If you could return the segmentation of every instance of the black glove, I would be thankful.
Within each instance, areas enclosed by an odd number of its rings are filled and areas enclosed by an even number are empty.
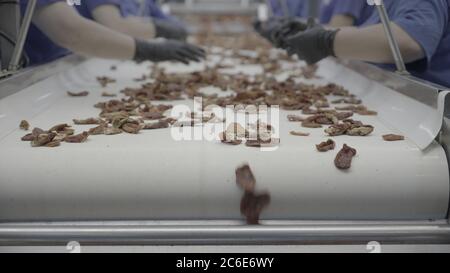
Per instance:
[[[286,48],[289,54],[292,55],[296,54],[300,59],[306,61],[309,65],[317,62],[329,56],[335,56],[334,51],[334,42],[336,34],[340,30],[326,30],[322,27],[318,25],[312,28],[308,29],[304,31],[286,38],[285,40],[286,44]]]
[[[258,32],[262,37],[266,39],[273,44],[275,42],[273,38],[274,38],[273,34],[279,30],[285,23],[287,19],[285,18],[273,18],[269,20],[264,22],[259,21],[255,21],[253,22],[253,26],[256,32]]]
[[[156,33],[156,37],[162,37],[162,38],[178,40],[185,41],[187,37],[187,31],[183,27],[176,24],[172,22],[170,22],[166,20],[162,20],[154,19],[153,22],[155,27]]]
[[[170,40],[163,42],[149,42],[141,40],[136,39],[135,42],[136,46],[134,60],[139,62],[148,60],[153,62],[170,61],[178,61],[187,64],[191,61],[199,62],[201,58],[205,58],[205,51],[199,47],[180,41]]]
[[[289,37],[307,29],[310,28],[314,27],[315,24],[314,19],[309,18],[307,22],[301,19],[297,18],[289,18],[282,26],[275,30],[272,34],[272,40],[274,41],[274,45],[279,48],[285,49],[286,45],[285,41],[286,37]]]

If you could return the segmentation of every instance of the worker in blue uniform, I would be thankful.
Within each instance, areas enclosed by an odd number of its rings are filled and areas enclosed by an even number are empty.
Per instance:
[[[263,37],[267,39],[275,45],[279,46],[278,42],[274,36],[280,29],[289,29],[288,32],[296,32],[302,30],[310,9],[308,0],[285,0],[285,6],[278,0],[269,1],[273,16],[266,23],[258,22],[255,23],[255,28]],[[319,4],[319,8],[318,21],[322,24],[331,27],[359,26],[373,14],[374,7],[367,4],[366,0],[322,0]]]
[[[326,25],[333,27],[354,26],[360,26],[374,13],[375,7],[367,4],[367,0],[322,0],[319,18],[320,23]]]
[[[85,17],[96,21],[110,28],[137,38],[148,38],[161,37],[169,39],[185,40],[187,36],[187,31],[181,22],[177,19],[164,13],[155,2],[155,0],[145,0],[141,1],[135,0],[130,0],[126,1],[120,0],[83,0],[77,7],[78,11]]]
[[[409,72],[418,77],[450,88],[450,0],[385,0],[386,9],[391,22],[393,33],[398,43]],[[327,29],[319,25],[307,27],[296,33],[289,33],[283,37],[284,47],[290,54],[294,54],[311,65],[329,56],[334,56],[339,58],[365,61],[380,64],[386,64],[388,68],[394,69],[393,63],[395,62],[377,12],[373,12],[371,16],[359,27],[343,27],[339,29]]]
[[[308,0],[283,0],[285,4],[285,6],[283,6],[282,1],[276,0],[271,0],[268,2],[270,6],[269,7],[274,17],[299,17],[304,18],[308,17],[308,10],[307,6],[308,4]]]
[[[67,4],[66,0],[37,0],[37,4],[24,48],[31,64],[39,64],[49,62],[72,52],[89,56],[104,58],[130,60],[143,61],[148,60],[157,62],[171,60],[186,63],[190,61],[199,61],[205,54],[202,49],[182,41],[168,40],[161,42],[138,37],[106,27],[81,15],[75,8]],[[28,2],[27,0],[20,0],[21,9],[23,13]]]

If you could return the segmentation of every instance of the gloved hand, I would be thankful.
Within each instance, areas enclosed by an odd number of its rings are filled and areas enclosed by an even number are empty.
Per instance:
[[[141,40],[136,39],[135,41],[136,47],[135,51],[134,60],[139,62],[148,60],[153,62],[170,61],[178,61],[187,64],[191,61],[199,62],[201,58],[205,58],[205,51],[198,47],[184,42],[172,40],[168,40],[164,42],[149,42]]]
[[[270,20],[263,22],[257,20],[253,22],[253,26],[256,32],[257,32],[264,38],[273,44],[275,42],[273,38],[274,38],[273,34],[281,28],[285,23],[287,19],[285,18],[271,18]]]
[[[183,27],[178,25],[175,23],[166,20],[162,20],[154,19],[153,21],[155,28],[156,33],[156,37],[162,37],[162,38],[178,40],[185,41],[187,37],[187,31]]]
[[[297,18],[289,18],[288,20],[272,33],[272,40],[274,41],[274,45],[278,48],[280,48],[285,49],[286,45],[285,42],[285,38],[296,34],[302,31],[304,31],[315,26],[315,22],[313,18],[309,18],[307,22],[301,19]]]
[[[315,63],[329,56],[335,56],[334,51],[334,43],[335,37],[339,29],[335,30],[325,30],[322,26],[318,25],[311,28],[288,37],[285,40],[286,45],[286,49],[290,55],[296,54],[300,59],[306,61],[310,65]]]

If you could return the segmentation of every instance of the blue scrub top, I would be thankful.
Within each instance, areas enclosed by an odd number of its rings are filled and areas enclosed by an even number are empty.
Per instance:
[[[407,69],[415,76],[450,88],[450,0],[410,0],[406,1],[392,0],[384,0],[390,20],[394,22],[409,34],[423,49],[425,53],[425,58],[415,62],[407,64]],[[362,25],[365,26],[381,23],[377,11]],[[394,66],[390,65],[385,67],[394,70]]]
[[[70,51],[58,45],[49,39],[43,32],[38,29],[36,25],[31,24],[24,48],[25,52],[30,60],[30,65],[42,64],[50,62],[66,55],[70,54]],[[139,15],[140,7],[138,1],[131,0],[127,1],[119,0],[81,0],[81,6],[75,6],[79,13],[84,17],[92,19],[92,15],[91,11],[97,7],[104,4],[113,4],[118,6],[121,12],[122,16]],[[170,20],[177,24],[180,22],[174,18],[167,15],[162,12],[154,0],[147,0],[143,15],[164,20]],[[66,0],[37,0],[37,9],[58,2],[66,2]],[[29,0],[20,0],[21,11],[23,16],[27,4]]]
[[[308,16],[308,11],[307,4],[308,0],[285,0],[288,9],[289,15],[289,16],[305,18]],[[276,17],[280,17],[285,16],[283,8],[279,0],[270,0],[270,3],[273,15]]]
[[[323,24],[329,24],[333,16],[340,15],[347,15],[353,17],[355,21],[354,26],[359,26],[362,24],[371,16],[375,9],[375,7],[367,4],[367,0],[323,0],[321,5],[320,18],[320,22]]]
[[[70,51],[56,44],[52,41],[32,23],[30,26],[27,38],[24,47],[25,52],[28,57],[30,62],[29,65],[47,63],[64,56],[69,54]],[[54,3],[59,2],[65,2],[65,0],[37,0],[36,9],[41,8]],[[20,6],[22,15],[24,14],[25,10],[28,0],[20,0]]]
[[[176,19],[162,12],[162,11],[156,3],[155,0],[146,0],[144,3],[143,13],[141,14],[141,6],[140,1],[136,0],[126,0],[128,1],[120,0],[85,0],[81,1],[81,5],[77,7],[77,8],[82,15],[92,20],[92,11],[99,6],[104,5],[116,5],[120,10],[122,17],[133,16],[138,16],[140,15],[144,16],[148,16],[159,19],[166,20],[176,20]]]
[[[320,1],[319,22],[322,24],[329,24],[334,15],[351,15],[355,20],[355,26],[358,26],[365,22],[372,14],[374,10],[374,7],[367,4],[367,0],[315,0]],[[309,6],[308,0],[286,0],[286,2],[290,16],[305,18],[308,18]],[[273,15],[277,17],[284,16],[283,8],[280,4],[279,0],[270,0]]]

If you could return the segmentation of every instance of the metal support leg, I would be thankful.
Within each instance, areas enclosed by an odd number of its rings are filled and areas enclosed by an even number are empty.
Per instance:
[[[20,13],[18,0],[14,1],[4,0],[0,0],[0,29],[1,33],[0,38],[0,70],[7,69],[10,62],[18,35],[20,23]]]
[[[319,13],[321,2],[320,0],[309,0],[308,3],[308,16],[309,18],[313,18],[316,20],[317,17],[318,19]]]
[[[385,8],[383,0],[373,0],[376,6],[387,37],[390,46],[395,62],[397,69],[397,73],[405,75],[409,75],[406,69],[406,67],[397,42],[392,32],[392,30],[387,12]]]
[[[20,58],[21,58],[25,41],[28,33],[29,28],[36,4],[36,0],[29,0],[21,25],[18,37],[11,61],[8,69],[13,71],[18,69],[19,67]]]

